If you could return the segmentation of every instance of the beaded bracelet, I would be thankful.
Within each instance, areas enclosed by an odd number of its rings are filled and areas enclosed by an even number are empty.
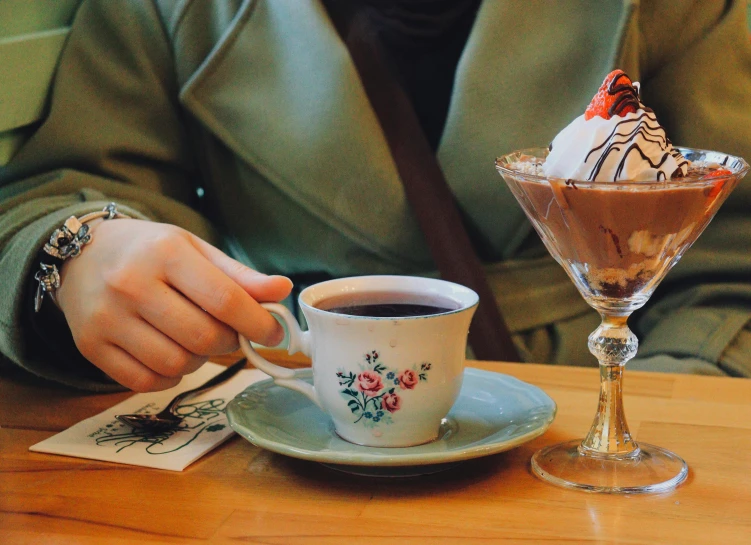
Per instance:
[[[117,211],[117,203],[109,203],[102,211],[89,213],[79,218],[72,216],[67,219],[61,228],[55,230],[42,250],[53,259],[46,258],[45,261],[52,261],[52,263],[40,262],[40,270],[36,272],[34,278],[38,283],[34,303],[35,313],[40,311],[45,294],[49,294],[50,298],[57,304],[55,297],[55,292],[60,286],[60,276],[58,267],[67,259],[76,257],[81,254],[82,247],[91,241],[90,227],[86,224],[100,217],[105,220],[130,217]]]

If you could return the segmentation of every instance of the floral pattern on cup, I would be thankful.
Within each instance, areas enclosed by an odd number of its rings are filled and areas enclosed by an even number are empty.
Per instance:
[[[355,418],[354,423],[362,422],[364,426],[370,428],[393,423],[392,415],[402,409],[402,396],[406,390],[413,390],[420,381],[427,381],[427,374],[433,365],[428,362],[424,362],[419,365],[414,364],[411,369],[395,370],[382,363],[377,350],[373,350],[363,356],[365,363],[360,365],[361,369],[359,373],[339,369],[336,374],[339,381],[339,385],[344,387],[340,392],[347,401],[349,407]]]

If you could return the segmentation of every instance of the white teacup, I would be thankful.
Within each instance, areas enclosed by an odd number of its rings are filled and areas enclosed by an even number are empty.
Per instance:
[[[451,409],[461,388],[468,330],[479,299],[475,292],[463,286],[442,280],[401,276],[366,276],[331,280],[308,287],[299,295],[299,303],[310,329],[303,332],[293,316],[282,304],[265,303],[261,306],[283,319],[289,331],[289,354],[300,352],[312,358],[313,385],[297,378],[295,371],[270,363],[256,352],[245,338],[239,337],[242,350],[253,365],[272,376],[277,384],[300,392],[308,397],[332,418],[337,434],[348,441],[362,445],[400,447],[422,444],[437,438],[441,421]],[[405,307],[374,308],[387,316],[352,315],[333,311],[332,307],[379,304],[386,303],[437,306],[445,310],[431,315],[423,308],[411,308],[417,315],[388,316],[402,312]],[[372,306],[363,313],[375,312]]]

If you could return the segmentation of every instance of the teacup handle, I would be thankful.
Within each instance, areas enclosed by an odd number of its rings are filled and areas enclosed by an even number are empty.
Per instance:
[[[240,334],[238,334],[240,346],[247,359],[257,368],[271,376],[276,384],[302,393],[314,402],[318,407],[322,408],[321,404],[314,386],[300,379],[296,378],[297,374],[294,370],[279,366],[270,362],[257,353],[249,341]],[[277,303],[264,303],[260,305],[271,313],[279,316],[286,325],[289,333],[289,344],[287,350],[290,355],[300,352],[310,357],[310,343],[311,335],[309,331],[302,331],[296,319],[286,307]]]

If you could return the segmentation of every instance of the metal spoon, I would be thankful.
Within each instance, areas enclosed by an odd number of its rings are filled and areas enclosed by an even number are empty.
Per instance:
[[[239,371],[245,367],[247,359],[243,358],[214,377],[203,384],[193,389],[183,392],[178,395],[160,412],[156,414],[139,414],[117,415],[114,417],[124,424],[136,428],[148,431],[159,432],[166,431],[175,428],[182,422],[183,418],[173,412],[185,398],[206,390],[224,382],[233,376]]]

